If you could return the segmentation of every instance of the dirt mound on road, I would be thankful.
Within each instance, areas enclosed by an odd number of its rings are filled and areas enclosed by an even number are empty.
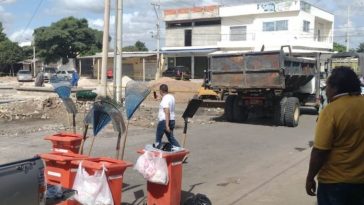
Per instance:
[[[176,80],[171,78],[165,77],[160,78],[160,79],[152,81],[149,82],[149,86],[152,90],[151,94],[148,96],[147,100],[154,100],[153,95],[153,91],[156,91],[158,96],[159,94],[159,86],[162,84],[167,84],[169,88],[169,92],[173,94],[175,96],[176,102],[188,102],[193,96],[197,94],[198,89],[201,87],[201,83],[199,82],[186,81],[180,80]]]

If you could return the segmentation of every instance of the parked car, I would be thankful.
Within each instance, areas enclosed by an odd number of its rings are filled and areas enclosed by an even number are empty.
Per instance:
[[[19,82],[24,81],[32,81],[33,79],[33,77],[30,71],[26,70],[19,70],[17,74],[17,79]]]
[[[174,78],[178,80],[189,80],[191,78],[191,74],[188,67],[183,66],[177,66],[175,67],[171,67],[169,68],[165,71],[162,74],[163,77],[169,77]]]
[[[64,80],[71,80],[72,78],[73,71],[74,72],[76,71],[72,70],[58,70],[56,74],[57,78]]]
[[[56,75],[57,69],[58,68],[49,67],[45,67],[43,72],[43,76],[45,81],[49,81],[52,77]]]

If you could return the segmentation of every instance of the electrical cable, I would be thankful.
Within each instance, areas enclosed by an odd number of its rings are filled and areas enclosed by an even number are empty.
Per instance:
[[[21,35],[22,37],[30,25],[33,19],[37,13],[43,1],[44,0],[40,0],[37,6],[28,22],[24,30],[23,31],[22,35]]]

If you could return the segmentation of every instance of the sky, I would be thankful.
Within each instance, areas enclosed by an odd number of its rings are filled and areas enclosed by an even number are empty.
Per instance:
[[[42,26],[48,26],[52,23],[69,16],[73,16],[77,18],[84,18],[88,20],[90,27],[101,30],[103,25],[103,13],[104,9],[103,4],[104,0],[0,0],[0,20],[3,24],[5,32],[10,39],[17,42],[31,41],[33,30]],[[156,39],[155,39],[157,16],[151,3],[160,3],[160,11],[166,9],[182,7],[189,7],[205,5],[214,5],[221,4],[225,6],[239,5],[244,3],[268,1],[270,0],[166,0],[123,0],[123,8],[123,46],[133,45],[138,40],[145,42],[147,47],[152,50],[156,48]],[[310,3],[335,15],[335,26],[334,41],[345,45],[345,33],[347,28],[349,28],[350,44],[350,48],[357,48],[360,42],[364,42],[364,21],[362,21],[364,14],[364,0],[306,0]],[[115,16],[112,10],[110,24],[111,32],[110,34],[113,38],[115,25],[114,20]],[[163,21],[161,21],[162,25],[161,34],[161,46],[163,46],[164,36]],[[350,7],[350,16],[349,25],[347,22],[347,10],[348,4]],[[111,0],[111,4],[114,9],[115,0]]]

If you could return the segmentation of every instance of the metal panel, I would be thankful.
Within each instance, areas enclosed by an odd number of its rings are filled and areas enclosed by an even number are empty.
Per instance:
[[[255,54],[237,55],[232,55],[216,56],[212,57],[212,65],[211,70],[214,71],[253,71],[276,70],[280,70],[280,63],[281,59],[280,56],[280,52],[277,53],[268,53],[259,55]]]
[[[250,89],[261,88],[266,89],[270,88],[281,89],[289,89],[294,90],[307,83],[314,77],[316,66],[315,61],[301,58],[296,58],[289,56],[287,56],[283,53],[279,51],[270,51],[268,52],[259,52],[240,54],[233,54],[216,56],[212,56],[211,63],[211,85],[215,87],[237,89]]]
[[[267,88],[276,88],[283,89],[285,85],[284,77],[278,72],[254,73],[244,73],[240,72],[238,73],[216,73],[212,74],[211,79],[211,84],[215,87],[242,89]]]

